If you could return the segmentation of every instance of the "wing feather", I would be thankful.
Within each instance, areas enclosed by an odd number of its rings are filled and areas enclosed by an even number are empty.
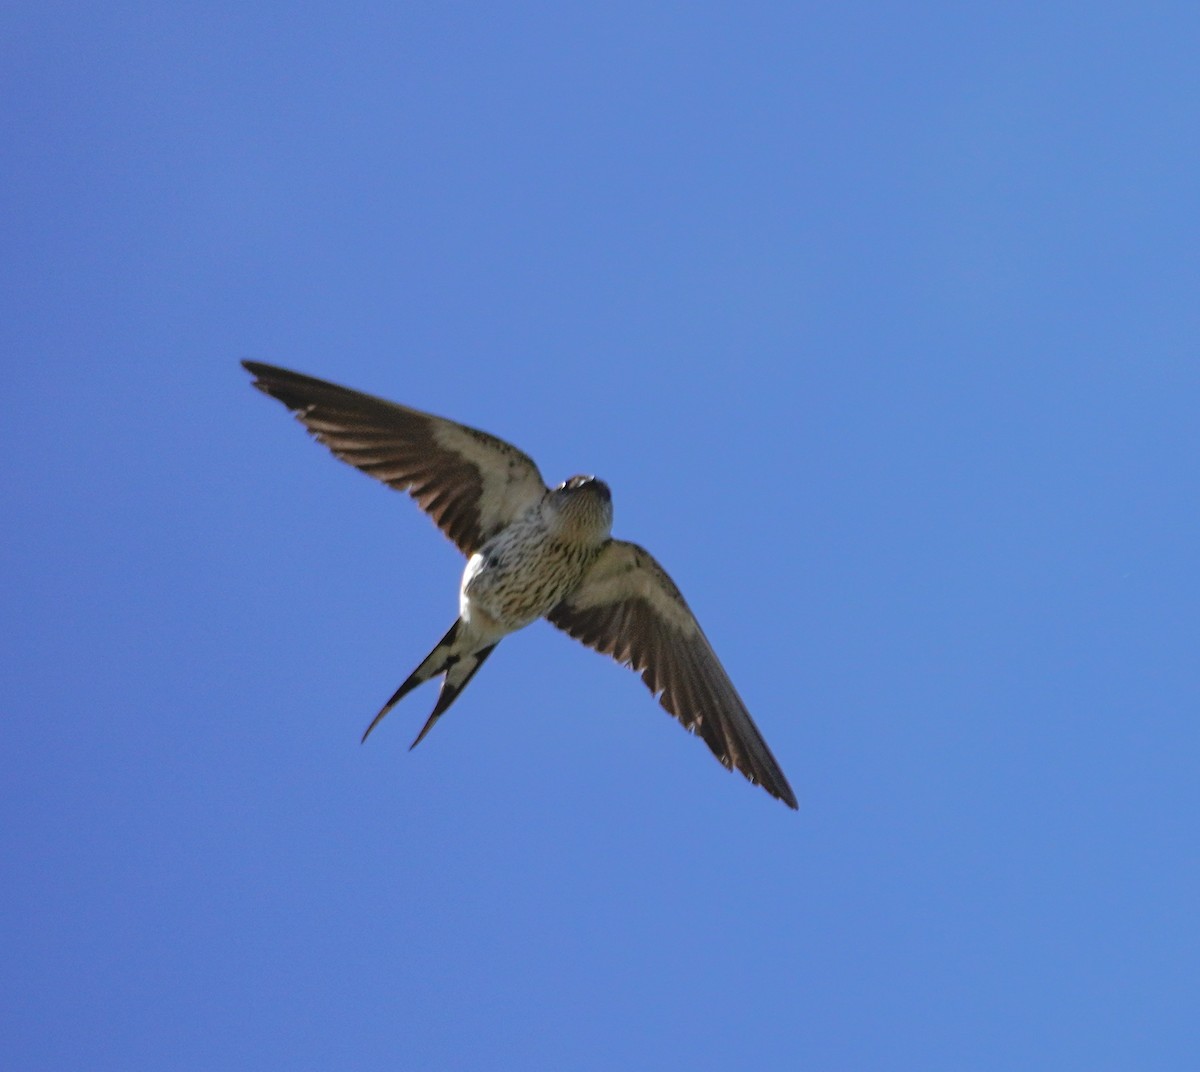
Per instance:
[[[255,377],[254,386],[288,406],[316,439],[326,445],[336,456],[395,489],[409,493],[467,556],[545,495],[546,487],[534,462],[516,447],[488,433],[322,380],[263,363],[244,360],[243,365]]]
[[[751,782],[761,786],[793,808],[797,807],[795,795],[676,585],[650,554],[636,544],[612,540],[591,567],[577,590],[546,616],[557,627],[596,650],[641,673],[642,680],[664,708],[692,732],[697,733],[725,767],[739,769]]]

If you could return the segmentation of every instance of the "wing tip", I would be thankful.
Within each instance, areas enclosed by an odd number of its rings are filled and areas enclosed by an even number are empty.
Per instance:
[[[785,783],[784,785],[772,788],[768,787],[768,792],[778,799],[793,811],[798,811],[799,809],[797,798],[789,786]]]
[[[740,763],[731,768],[722,757],[717,756],[728,769],[735,769],[745,777],[750,784],[760,787],[771,796],[780,801],[792,810],[799,811],[798,802],[794,792],[781,771],[772,772],[750,769]]]
[[[265,383],[270,379],[277,379],[284,375],[297,375],[282,368],[266,363],[250,359],[241,359],[240,364],[250,375],[254,377],[253,386],[266,391]]]
[[[284,404],[288,409],[298,414],[311,407],[311,401],[297,391],[339,392],[348,390],[322,380],[263,362],[243,358],[240,363],[254,378],[251,383],[254,388]]]

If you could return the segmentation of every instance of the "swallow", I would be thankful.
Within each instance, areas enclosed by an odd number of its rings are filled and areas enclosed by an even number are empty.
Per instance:
[[[576,475],[550,489],[532,459],[516,447],[489,433],[303,374],[255,361],[243,361],[255,387],[287,406],[313,437],[340,459],[413,498],[467,558],[459,589],[459,616],[441,640],[380,709],[363,734],[364,741],[395,705],[417,686],[440,675],[442,679],[435,707],[410,748],[420,743],[471,680],[502,638],[542,618],[590,647],[637,672],[664,709],[705,742],[719,761],[794,809],[797,798],[680,591],[659,563],[641,546],[612,537],[612,495],[608,485],[594,476]]]

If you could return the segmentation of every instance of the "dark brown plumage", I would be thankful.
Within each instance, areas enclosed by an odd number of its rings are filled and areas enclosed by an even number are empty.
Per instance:
[[[611,538],[611,495],[606,485],[592,477],[573,477],[553,490],[546,487],[534,462],[520,450],[488,433],[289,370],[246,360],[256,387],[287,405],[313,435],[341,459],[414,498],[468,558],[460,590],[460,619],[380,711],[366,733],[410,690],[433,676],[444,675],[439,701],[414,746],[448,708],[501,638],[542,615],[574,638],[636,670],[664,708],[702,738],[718,759],[793,808],[797,806],[792,790],[681,593],[661,566],[640,546]]]

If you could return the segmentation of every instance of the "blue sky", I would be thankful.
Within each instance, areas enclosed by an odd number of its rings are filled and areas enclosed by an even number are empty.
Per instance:
[[[193,5],[10,5],[0,23],[4,495],[0,1064],[27,1070],[440,1068],[1182,1069],[1200,1050],[1199,668],[1200,242],[1200,16],[1190,4],[816,5]],[[431,685],[406,700],[364,747],[362,727],[453,620],[461,559],[409,501],[330,459],[237,366],[246,357],[278,363],[453,417],[516,441],[552,480],[594,471],[614,487],[617,534],[648,546],[686,593],[801,800],[796,814],[729,774],[657,707],[634,676],[542,624],[506,641],[418,751],[405,750],[435,699]]]

